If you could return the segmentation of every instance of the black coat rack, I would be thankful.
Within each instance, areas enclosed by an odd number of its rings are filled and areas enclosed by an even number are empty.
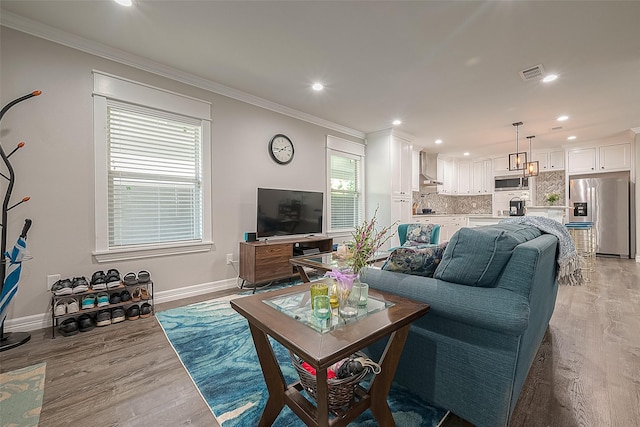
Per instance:
[[[9,207],[12,192],[15,180],[15,173],[9,159],[16,151],[25,146],[24,142],[21,142],[7,155],[0,143],[0,155],[7,169],[8,176],[1,172],[0,175],[8,181],[7,189],[4,196],[1,215],[1,225],[0,258],[0,291],[3,289],[7,271],[7,259],[6,255],[7,243],[8,211],[29,200],[29,197],[25,197],[20,201]],[[5,351],[23,344],[30,340],[31,334],[23,332],[4,333],[4,320],[0,326],[0,351]],[[40,95],[42,91],[34,91],[34,92],[16,99],[4,106],[0,112],[0,120],[9,109],[18,103],[36,96]],[[20,236],[24,239],[31,224],[31,219],[26,219],[25,224]]]

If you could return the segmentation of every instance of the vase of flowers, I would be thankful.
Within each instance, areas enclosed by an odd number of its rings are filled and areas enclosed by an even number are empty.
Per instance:
[[[339,268],[327,273],[326,275],[335,279],[339,290],[339,313],[344,317],[354,317],[357,313],[357,305],[360,295],[349,297],[353,287],[353,283],[360,280],[360,275],[363,269],[369,262],[372,257],[393,235],[388,232],[398,223],[396,222],[379,230],[376,227],[377,217],[377,207],[370,221],[365,220],[361,225],[357,226],[352,234],[354,240],[347,245],[347,252],[344,258],[344,264]],[[350,301],[356,301],[352,308]]]

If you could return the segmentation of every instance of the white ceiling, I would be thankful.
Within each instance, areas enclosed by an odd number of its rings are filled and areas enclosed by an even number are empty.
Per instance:
[[[168,69],[238,91],[296,111],[364,133],[389,128],[393,119],[399,118],[404,122],[398,129],[414,137],[414,142],[429,151],[458,155],[467,150],[474,156],[514,149],[516,129],[510,124],[521,120],[520,143],[529,135],[535,135],[534,148],[565,146],[568,135],[577,135],[576,143],[615,138],[640,127],[640,1],[468,1],[335,1],[136,1],[133,8],[123,8],[111,0],[59,1],[1,1],[2,24],[60,41],[81,39],[87,48],[136,55]],[[517,72],[538,64],[560,76],[555,82],[523,81]],[[318,80],[327,86],[322,93],[313,92],[309,85]],[[562,124],[554,119],[563,113],[571,118]],[[432,144],[438,137],[445,141],[439,147]]]

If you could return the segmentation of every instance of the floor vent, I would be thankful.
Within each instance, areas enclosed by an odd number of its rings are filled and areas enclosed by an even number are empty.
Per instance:
[[[519,72],[520,76],[524,81],[528,81],[536,79],[543,76],[544,72],[544,69],[542,64],[541,64],[534,66]]]

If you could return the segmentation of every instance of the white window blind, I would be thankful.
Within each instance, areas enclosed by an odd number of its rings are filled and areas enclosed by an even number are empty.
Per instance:
[[[362,192],[362,161],[361,157],[330,150],[329,160],[330,184],[330,229],[334,231],[339,230],[352,229],[363,221],[363,210],[364,202]]]
[[[202,121],[143,107],[139,107],[110,100],[107,105],[108,182],[108,238],[109,250],[140,245],[203,241],[202,135]]]

